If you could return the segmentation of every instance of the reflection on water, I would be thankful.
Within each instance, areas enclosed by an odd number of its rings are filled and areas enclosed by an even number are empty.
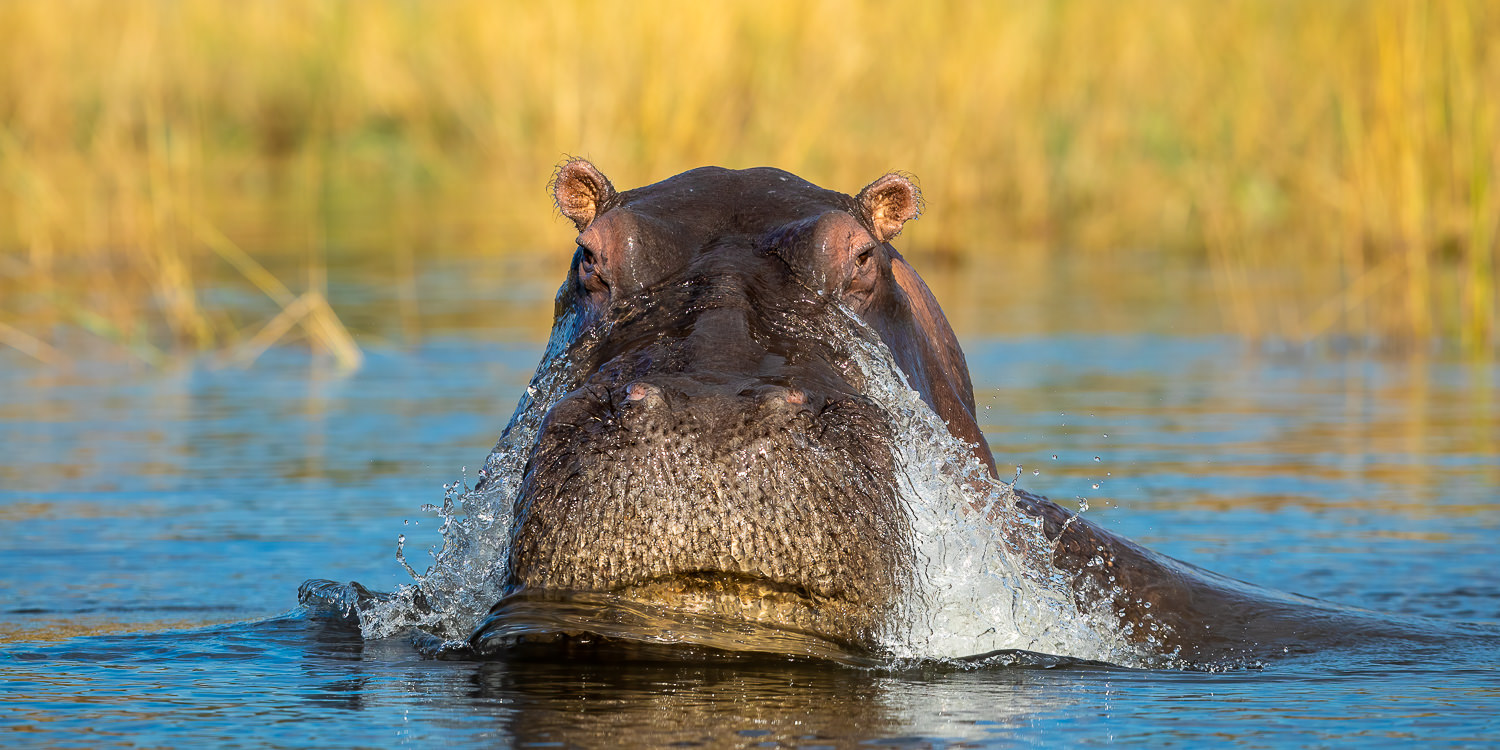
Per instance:
[[[379,746],[446,743],[565,746],[847,746],[876,739],[877,744],[984,745],[1117,741],[1133,743],[1314,744],[1415,737],[1484,744],[1495,731],[1493,666],[1430,648],[1374,654],[1357,663],[1329,660],[1286,663],[1274,670],[1215,674],[1131,671],[1087,665],[967,669],[936,666],[898,672],[861,670],[797,660],[644,652],[622,654],[542,653],[494,662],[423,660],[402,641],[363,641],[354,630],[334,628],[300,617],[169,634],[113,636],[6,650],[0,670],[12,695],[0,711],[0,729],[42,733],[7,735],[22,742],[73,738],[155,745]]]
[[[157,373],[106,358],[60,373],[0,351],[0,678],[8,687],[0,718],[5,745],[83,742],[391,745],[403,742],[744,745],[765,743],[846,745],[863,738],[986,743],[1120,741],[1337,743],[1397,737],[1483,742],[1500,733],[1493,643],[1420,650],[1316,654],[1224,676],[1073,667],[863,671],[806,662],[556,660],[438,661],[423,659],[404,638],[364,642],[349,632],[299,616],[236,626],[292,610],[299,582],[317,576],[391,590],[405,579],[392,557],[398,533],[414,559],[437,541],[436,527],[418,508],[483,459],[537,361],[558,269],[509,277],[473,259],[428,266],[406,304],[410,320],[394,320],[378,278],[346,277],[329,290],[370,354],[364,369],[345,377],[297,347],[272,349],[248,372],[197,361]],[[985,428],[1002,465],[1024,465],[1020,485],[1070,503],[1086,497],[1090,516],[1162,551],[1255,582],[1379,610],[1474,621],[1500,621],[1500,492],[1500,368],[1443,360],[1387,360],[1358,353],[1276,352],[1218,336],[1190,269],[1166,270],[1145,281],[1114,268],[1070,269],[1003,283],[993,269],[940,269],[928,275],[967,344]],[[1183,293],[1148,305],[1152,284]],[[1127,290],[1093,298],[1087,292],[1109,283]]]

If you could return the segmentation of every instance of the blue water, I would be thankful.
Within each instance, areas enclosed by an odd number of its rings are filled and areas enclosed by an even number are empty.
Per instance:
[[[435,517],[418,509],[487,454],[537,362],[546,315],[464,315],[464,311],[548,306],[550,277],[497,294],[460,263],[424,275],[415,333],[380,318],[386,293],[351,282],[337,292],[369,355],[364,368],[347,376],[297,344],[274,348],[247,370],[219,366],[205,357],[156,372],[104,354],[61,372],[0,350],[0,738],[5,746],[388,746],[392,745],[765,746],[1098,744],[1217,745],[1493,745],[1500,741],[1500,649],[1491,638],[1296,656],[1225,674],[1072,666],[936,665],[896,672],[770,659],[728,660],[697,656],[471,662],[422,659],[403,639],[373,642],[295,609],[298,583],[316,576],[388,589],[409,580],[393,557],[400,533],[415,567],[438,538]],[[1175,331],[1149,316],[1133,332],[1005,331],[986,324],[961,324],[985,428],[1002,466],[1021,465],[1021,482],[1155,549],[1245,580],[1380,611],[1500,624],[1500,367],[1433,355],[1418,359],[1260,345],[1200,330]],[[1007,309],[950,310],[956,321],[1002,319]]]

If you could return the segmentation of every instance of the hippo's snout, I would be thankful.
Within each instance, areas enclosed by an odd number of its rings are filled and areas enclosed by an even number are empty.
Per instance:
[[[517,503],[507,586],[512,596],[609,593],[681,611],[806,630],[849,643],[869,642],[898,586],[897,571],[909,570],[903,516],[892,489],[890,438],[882,412],[861,398],[833,398],[808,388],[754,379],[702,378],[678,374],[634,379],[617,387],[594,384],[578,389],[554,406],[543,427]]]

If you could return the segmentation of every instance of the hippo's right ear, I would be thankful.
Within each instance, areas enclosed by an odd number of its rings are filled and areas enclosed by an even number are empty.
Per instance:
[[[615,188],[601,172],[586,160],[575,158],[567,161],[559,166],[550,185],[558,210],[573,222],[580,233],[587,228],[597,216],[616,196]]]

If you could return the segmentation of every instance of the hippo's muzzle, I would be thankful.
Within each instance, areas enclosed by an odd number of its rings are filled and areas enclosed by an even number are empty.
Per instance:
[[[515,508],[506,590],[509,597],[529,598],[608,594],[623,601],[669,608],[674,612],[804,631],[847,644],[870,643],[899,586],[900,571],[910,570],[905,517],[894,491],[890,430],[884,413],[863,398],[785,383],[787,379],[724,374],[657,373],[621,383],[604,378],[575,390],[554,406],[545,421]]]

